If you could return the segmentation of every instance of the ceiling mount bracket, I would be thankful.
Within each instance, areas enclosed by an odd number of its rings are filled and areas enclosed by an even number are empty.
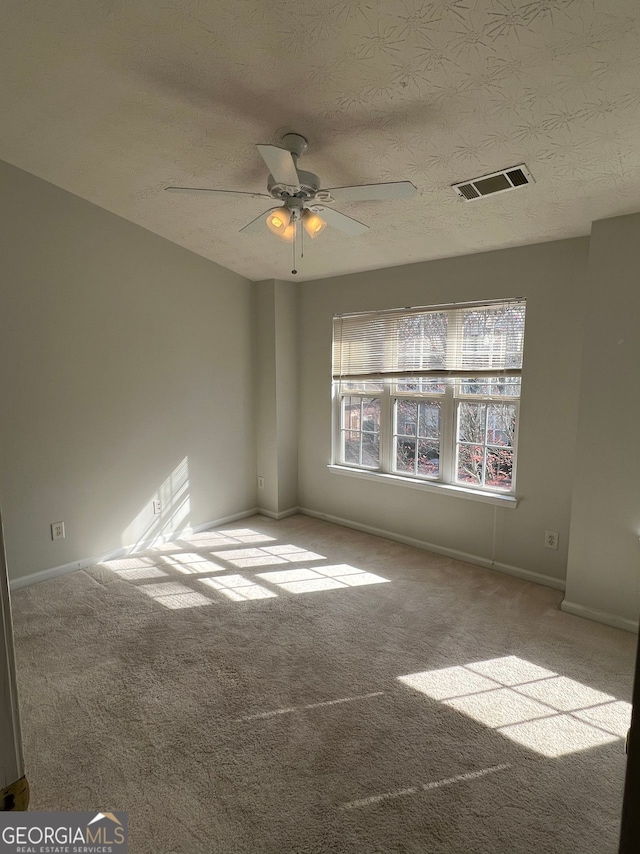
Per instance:
[[[287,150],[298,157],[301,157],[306,152],[308,145],[307,139],[300,135],[295,133],[286,133],[282,139],[282,146]]]

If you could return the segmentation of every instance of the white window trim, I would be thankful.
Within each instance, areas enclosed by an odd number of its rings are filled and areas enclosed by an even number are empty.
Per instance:
[[[517,507],[519,500],[515,495],[494,493],[492,492],[469,489],[459,486],[409,477],[361,468],[353,468],[340,464],[332,463],[326,467],[331,474],[337,474],[376,482],[380,482],[454,497],[467,499],[482,503],[513,509]]]
[[[454,396],[452,386],[448,383],[444,394],[397,392],[388,381],[384,383],[384,391],[378,392],[340,391],[339,382],[333,382],[332,387],[333,428],[332,433],[332,460],[328,467],[329,473],[345,475],[372,481],[384,482],[411,488],[515,509],[519,501],[514,491],[494,490],[488,487],[476,488],[454,483],[454,469],[456,457],[457,432],[456,427],[458,406],[460,402],[514,403],[517,409],[516,432],[513,445],[514,461],[512,479],[515,489],[519,419],[519,398],[472,395]],[[393,413],[397,399],[406,399],[420,401],[441,400],[440,478],[435,479],[393,472],[394,436]],[[341,413],[343,397],[372,397],[381,399],[380,468],[352,466],[341,461]]]

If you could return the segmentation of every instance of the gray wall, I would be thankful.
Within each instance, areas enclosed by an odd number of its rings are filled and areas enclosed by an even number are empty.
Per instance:
[[[20,170],[0,163],[0,233],[2,237],[0,300],[0,492],[10,576],[16,578],[99,554],[175,527],[202,524],[255,507],[255,411],[252,352],[252,282]],[[64,520],[67,539],[51,542],[49,525]],[[158,494],[164,503],[161,517],[153,517],[150,502]]]
[[[261,511],[276,518],[298,507],[298,399],[297,394],[298,372],[298,289],[295,283],[272,280],[266,280],[255,285],[255,347],[257,390],[257,474],[264,479],[264,486],[258,489],[258,502]]]
[[[640,400],[638,378],[640,367],[640,280],[640,214],[594,222],[592,230],[586,293],[585,342],[580,402],[577,464],[575,468],[565,610],[598,618],[614,615],[620,619],[618,624],[628,628],[637,623],[640,606],[640,477]]]
[[[278,472],[277,404],[276,337],[276,293],[274,280],[266,280],[255,284],[255,313],[254,317],[256,377],[257,386],[256,397],[257,476],[263,477],[264,486],[258,489],[258,505],[267,513],[277,515],[278,509]]]
[[[308,282],[300,286],[300,406],[299,503],[304,508],[513,567],[563,582],[566,570],[582,344],[582,307],[589,243],[586,237]],[[527,311],[517,479],[518,508],[512,510],[380,482],[365,481],[330,473],[326,467],[330,460],[332,314],[337,313],[510,297],[525,296]],[[554,552],[544,547],[544,530],[559,531],[559,550]]]

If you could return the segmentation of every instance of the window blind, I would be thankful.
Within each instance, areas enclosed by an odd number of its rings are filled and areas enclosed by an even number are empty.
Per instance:
[[[401,309],[333,316],[333,376],[335,380],[374,379],[386,377],[430,376],[519,376],[522,368],[525,318],[525,299],[513,299],[486,303]]]

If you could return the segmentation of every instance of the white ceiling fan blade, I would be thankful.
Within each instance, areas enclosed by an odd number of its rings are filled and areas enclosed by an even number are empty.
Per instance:
[[[265,193],[253,192],[229,190],[186,187],[178,187],[170,186],[163,189],[167,192],[176,193],[203,194],[216,195],[240,195],[253,197],[255,198],[262,197],[271,198]]]
[[[257,148],[277,184],[292,188],[296,193],[300,188],[300,181],[292,154],[286,149],[273,145],[257,144]]]
[[[261,231],[263,227],[266,232],[265,220],[268,214],[278,209],[283,206],[276,206],[265,211],[255,218],[242,228],[240,230],[241,233],[253,233]]]
[[[328,191],[336,202],[342,203],[375,200],[388,200],[412,197],[417,191],[415,186],[410,181],[402,181],[343,187],[329,188]]]
[[[330,225],[349,235],[354,236],[360,235],[369,230],[368,226],[332,208],[313,205],[313,210],[318,212],[319,216],[325,220]]]

